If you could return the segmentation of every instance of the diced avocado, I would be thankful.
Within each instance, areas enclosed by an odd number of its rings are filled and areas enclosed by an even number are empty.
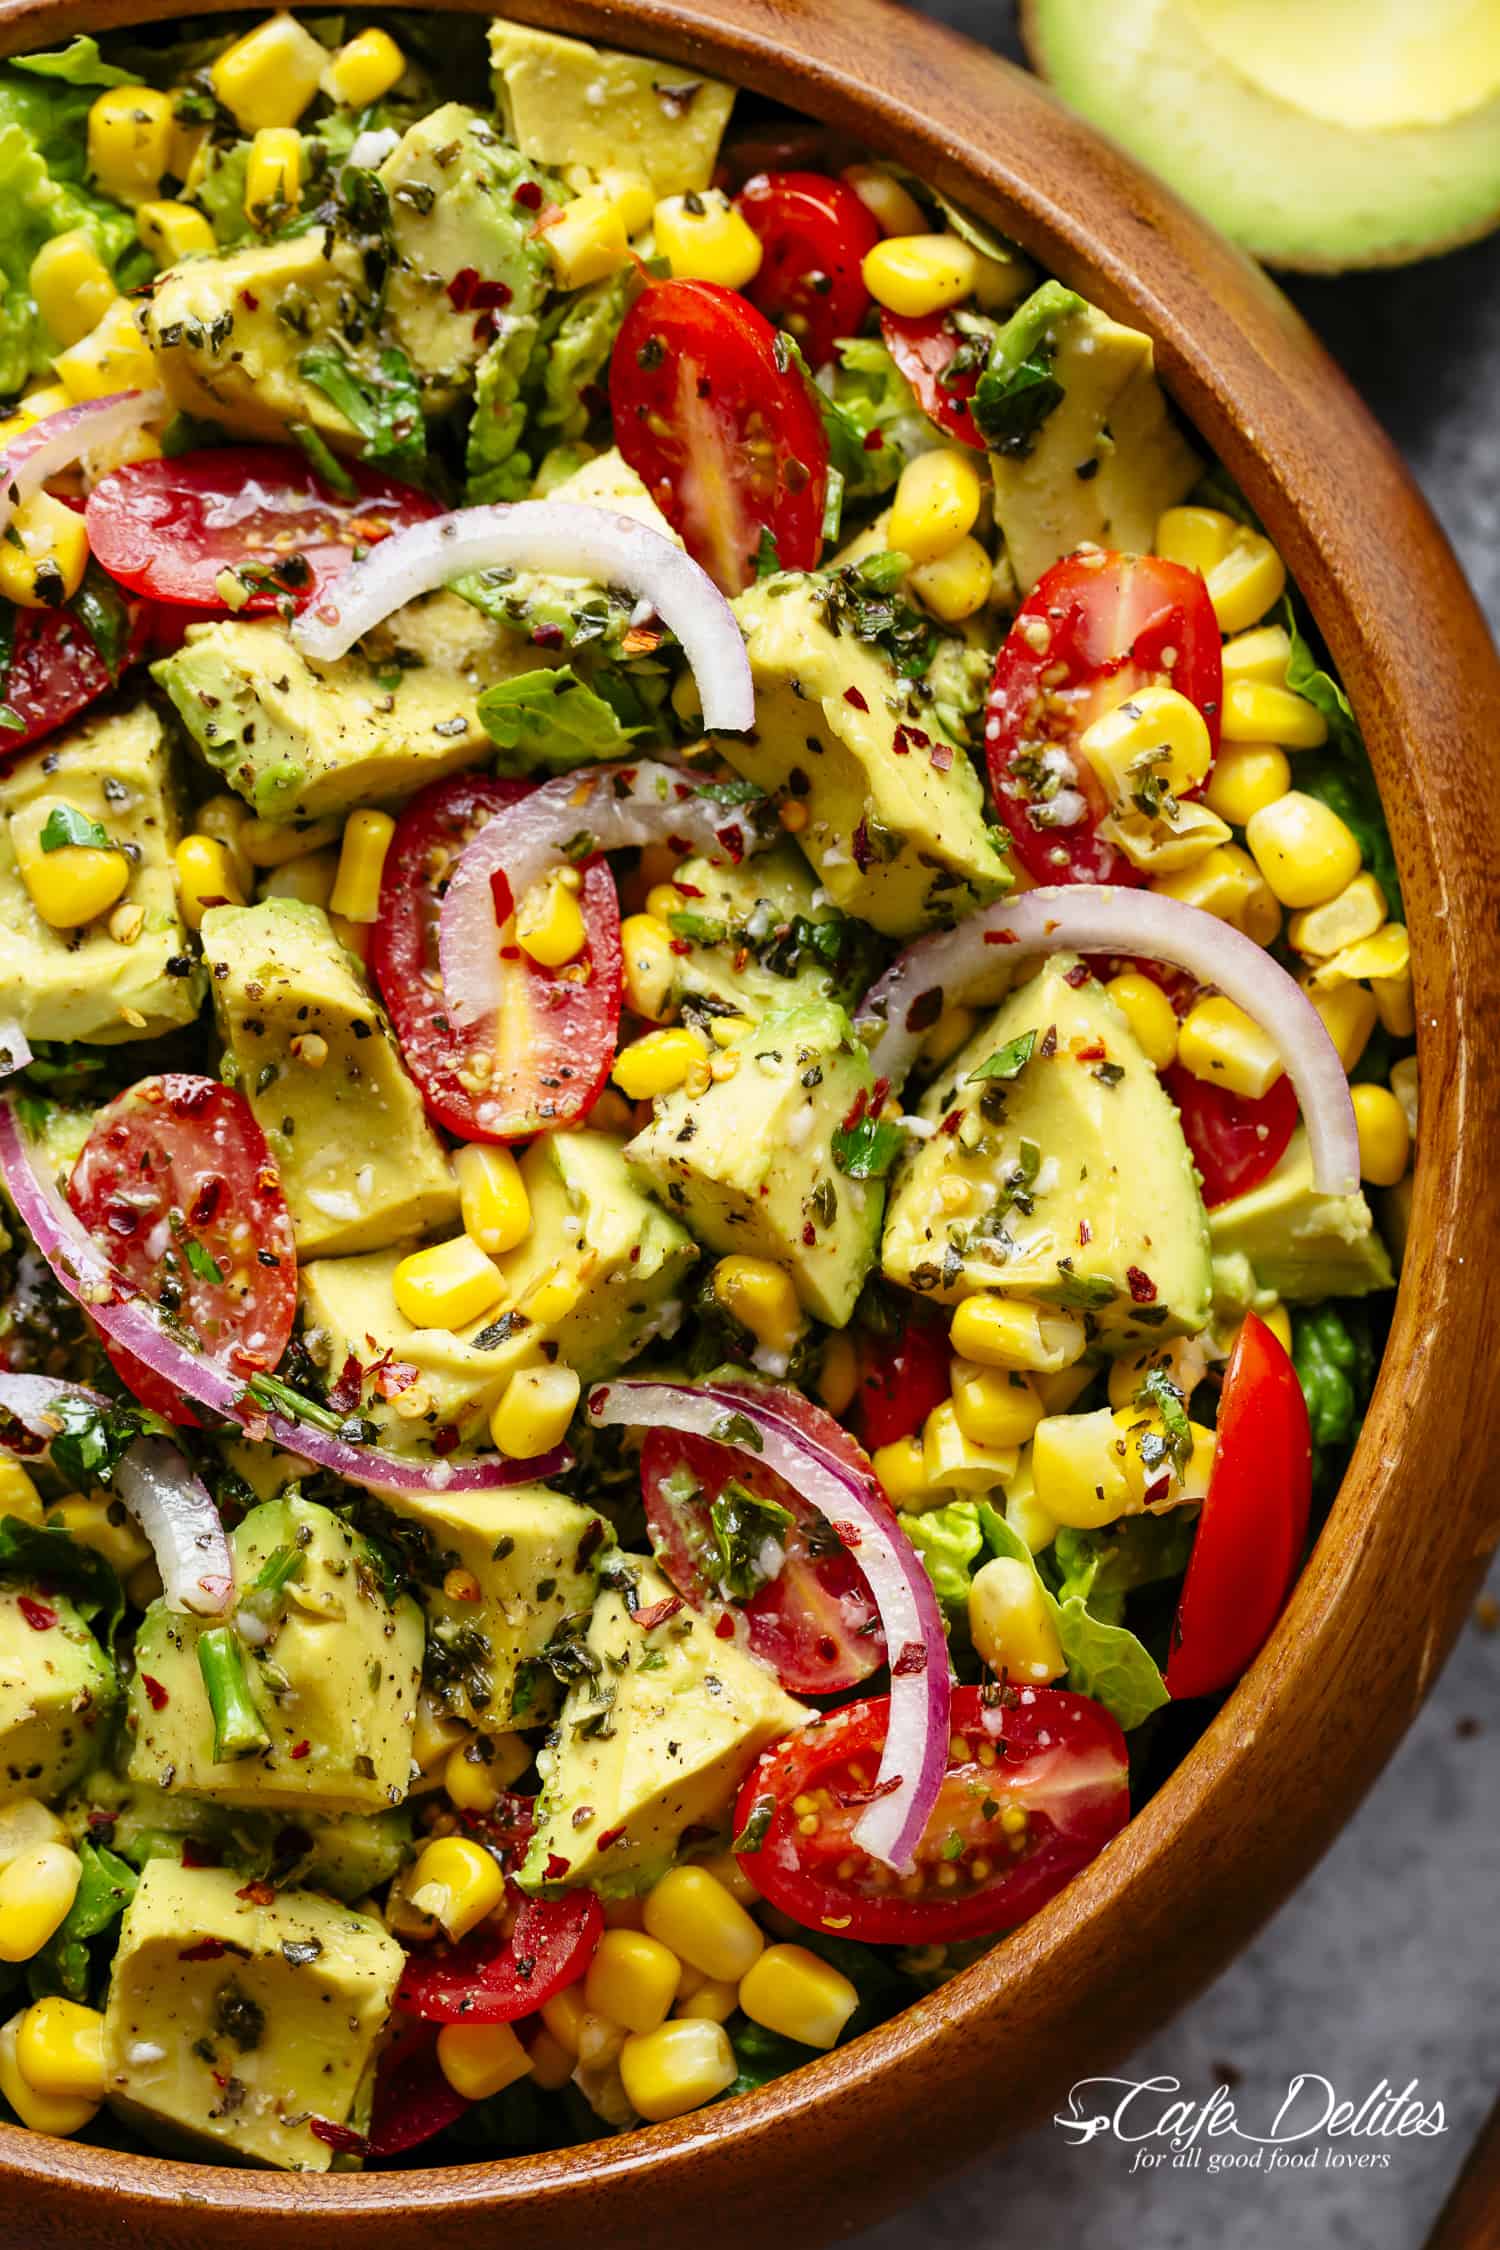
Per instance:
[[[297,1825],[305,1829],[309,1848],[294,1872],[295,1880],[307,1889],[325,1891],[342,1900],[356,1902],[391,1879],[414,1851],[412,1812],[405,1806],[374,1814],[348,1813],[336,1816],[299,1815]]]
[[[1362,1296],[1394,1285],[1391,1263],[1363,1194],[1330,1197],[1315,1190],[1305,1129],[1299,1126],[1275,1169],[1254,1189],[1214,1208],[1207,1217],[1215,1259],[1238,1252],[1248,1256],[1259,1286],[1290,1302],[1314,1302],[1329,1296]]]
[[[94,1761],[118,1692],[113,1668],[71,1602],[56,1591],[13,1581],[0,1583],[0,1806],[25,1795],[49,1798],[70,1785]]]
[[[361,252],[331,226],[317,225],[305,231],[246,245],[222,255],[191,258],[158,276],[139,315],[164,387],[177,408],[220,423],[236,435],[283,441],[292,424],[307,423],[337,450],[358,451],[360,436],[327,394],[301,372],[301,358],[310,350],[331,348],[344,353],[353,336],[368,333],[373,314]]]
[[[1022,452],[991,454],[996,516],[1016,578],[1025,593],[1051,564],[1085,542],[1132,552],[1150,553],[1159,514],[1182,499],[1198,478],[1201,465],[1171,419],[1155,374],[1152,339],[1107,317],[1095,307],[1076,298],[1047,329],[1052,377],[1064,393]],[[1024,305],[1012,319],[1025,319]]]
[[[627,1146],[627,1158],[702,1243],[717,1252],[766,1257],[787,1267],[802,1304],[819,1319],[840,1327],[846,1322],[876,1254],[883,1194],[879,1179],[848,1177],[835,1160],[833,1135],[868,1095],[872,1082],[868,1057],[842,1008],[828,1001],[809,1001],[772,1012],[727,1050],[737,1067],[696,1096],[681,1090],[657,1099],[652,1122]]]
[[[1010,880],[1001,850],[985,825],[979,779],[966,754],[937,731],[935,719],[876,646],[839,625],[835,583],[809,574],[784,573],[762,580],[742,593],[733,604],[746,640],[756,691],[756,732],[746,737],[724,737],[718,746],[734,768],[767,791],[801,805],[808,818],[796,837],[835,904],[890,936],[904,937],[957,919],[1007,890]]]
[[[561,169],[582,164],[597,172],[622,166],[644,172],[657,198],[708,187],[734,100],[732,87],[677,67],[497,19],[488,34],[495,95],[508,134],[531,160]]]
[[[154,1602],[139,1627],[129,1723],[135,1737],[129,1767],[131,1779],[253,1807],[372,1813],[400,1803],[407,1793],[423,1641],[421,1613],[407,1596],[388,1602],[366,1545],[337,1515],[315,1503],[290,1495],[252,1508],[232,1535],[241,1612],[257,1629],[230,1627],[241,1676],[270,1747],[242,1756],[215,1758],[215,1721],[199,1651],[206,1626]],[[272,1558],[286,1579],[278,1594],[255,1585]]]
[[[879,973],[876,949],[863,925],[835,909],[817,886],[802,854],[788,841],[737,864],[693,857],[682,861],[671,880],[681,905],[668,919],[672,935],[686,950],[675,956],[671,1004],[698,1013],[734,1012],[754,1017],[807,1000],[833,999],[849,1007]]]
[[[323,910],[303,901],[275,896],[252,906],[211,908],[204,916],[201,935],[219,1029],[237,1068],[238,1079],[277,1158],[301,1258],[375,1249],[444,1224],[457,1213],[457,1192],[442,1148],[359,962],[337,939]]]
[[[584,1645],[585,1672],[569,1688],[559,1723],[537,1759],[542,1779],[534,1838],[519,1880],[530,1891],[586,1884],[609,1897],[648,1889],[670,1861],[685,1830],[725,1828],[740,1783],[758,1751],[805,1724],[813,1714],[783,1691],[772,1672],[690,1610],[671,1603],[673,1588],[648,1559],[617,1556],[605,1575]],[[651,1627],[641,1622],[659,1604],[668,1604],[671,1615]]]
[[[178,911],[173,855],[182,830],[173,761],[159,716],[148,704],[141,704],[70,729],[16,760],[0,774],[0,1019],[19,1023],[29,1038],[110,1044],[157,1036],[194,1020],[205,989]],[[128,888],[108,916],[79,930],[56,931],[39,917],[19,872],[10,832],[11,819],[54,797],[73,806],[131,852]]]
[[[348,655],[327,664],[305,660],[277,620],[220,621],[189,627],[183,646],[151,668],[203,757],[265,818],[315,820],[373,803],[399,804],[434,779],[477,762],[493,749],[475,710],[482,689],[548,662],[548,656],[486,622],[473,607],[444,592],[403,609]]]
[[[156,1787],[97,1768],[58,1810],[72,1840],[101,1839],[138,1870],[154,1859],[182,1860],[184,1843],[191,1840],[205,1860],[239,1869],[243,1878],[274,1879],[277,1885],[322,1891],[355,1902],[391,1878],[414,1852],[412,1811],[409,1805],[378,1813],[323,1814],[298,1805],[293,1816]]]
[[[935,1129],[909,1151],[892,1183],[882,1254],[883,1271],[891,1281],[949,1304],[979,1290],[1068,1306],[1085,1313],[1092,1333],[1111,1351],[1205,1326],[1212,1305],[1208,1230],[1191,1160],[1175,1108],[1121,1014],[1073,955],[1057,954],[1007,999],[996,1015],[942,1071],[920,1101],[918,1115]],[[955,1184],[968,1191],[959,1210],[950,1201]],[[996,1061],[997,1075],[975,1077]]]
[[[378,1921],[311,1891],[282,1891],[267,1901],[234,1870],[177,1866],[161,1858],[148,1864],[122,1920],[119,1948],[112,1969],[103,2033],[106,2098],[114,2113],[150,2138],[211,2144],[244,2160],[295,2171],[326,2171],[335,2151],[312,2129],[317,2121],[344,2127],[361,2122],[356,2107],[404,1967],[404,1952]]]
[[[529,1672],[564,1621],[592,1607],[600,1555],[613,1546],[614,1535],[606,1520],[590,1508],[539,1485],[523,1485],[490,1492],[401,1494],[389,1503],[408,1534],[412,1525],[427,1535],[420,1547],[407,1536],[401,1540],[403,1557],[419,1571],[428,1623],[427,1680],[453,1714],[494,1734],[518,1724],[535,1725],[545,1713],[545,1688]],[[454,1570],[470,1574],[479,1587],[478,1597],[460,1600],[445,1592],[444,1581]]]
[[[501,316],[507,323],[532,316],[546,295],[552,266],[535,228],[536,209],[515,201],[516,187],[536,180],[532,166],[487,121],[459,103],[446,103],[412,125],[378,170],[388,203],[394,259],[386,282],[383,321],[422,382],[425,404],[435,407],[465,388]]]

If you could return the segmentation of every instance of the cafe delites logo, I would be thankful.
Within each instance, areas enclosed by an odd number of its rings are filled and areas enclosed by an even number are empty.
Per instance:
[[[1211,2174],[1332,2169],[1380,2171],[1392,2168],[1395,2142],[1438,2137],[1448,2129],[1442,2102],[1425,2098],[1415,2077],[1398,2089],[1383,2078],[1369,2092],[1348,2096],[1323,2074],[1299,2071],[1290,2078],[1284,2095],[1263,2104],[1257,2114],[1245,2114],[1226,2083],[1219,2083],[1205,2099],[1185,2098],[1180,2080],[1166,2075],[1143,2079],[1103,2076],[1076,2081],[1054,2123],[1079,2146],[1101,2139],[1131,2152],[1130,2171],[1196,2170]]]

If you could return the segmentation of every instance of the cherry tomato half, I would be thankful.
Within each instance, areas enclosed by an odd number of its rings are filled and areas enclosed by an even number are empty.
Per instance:
[[[575,1891],[554,1899],[511,1898],[518,1908],[511,1935],[505,1937],[491,1924],[484,1924],[459,1943],[431,1953],[410,1954],[397,1991],[396,2006],[406,2013],[432,2022],[486,2024],[516,2021],[535,2012],[548,2000],[585,1974],[604,1927],[602,1908],[592,1891]]]
[[[946,312],[912,318],[881,312],[881,332],[888,350],[927,416],[948,435],[974,450],[984,451],[984,441],[973,418],[971,404],[982,370],[980,366],[967,366],[950,376],[947,370],[966,342]]]
[[[273,611],[288,598],[299,609],[355,560],[355,550],[440,511],[428,495],[362,468],[349,468],[357,496],[342,498],[321,480],[296,448],[238,445],[130,464],[104,477],[88,498],[86,520],[93,555],[120,584],[163,603],[222,612],[227,606],[218,580],[226,569],[245,571],[252,582],[267,573],[265,584],[251,583],[236,615]]]
[[[364,2154],[378,2158],[394,2157],[426,2142],[461,2117],[471,2104],[451,2086],[441,2069],[436,2052],[439,2024],[417,2021],[405,2026],[381,2053],[376,2069],[369,2133],[363,2145]],[[341,2144],[328,2131],[318,2135],[337,2147]],[[343,2145],[359,2148],[358,2136],[352,2136]]]
[[[865,257],[881,238],[879,224],[857,193],[843,181],[815,171],[765,171],[750,179],[735,200],[738,209],[762,243],[763,264],[744,292],[774,325],[790,332],[815,370],[833,359],[836,340],[857,334],[871,301],[860,271]]]
[[[276,1165],[244,1095],[214,1079],[178,1072],[144,1078],[101,1111],[67,1183],[69,1203],[125,1283],[174,1315],[212,1359],[242,1375],[275,1369],[290,1338],[297,1300],[297,1263],[292,1226]],[[192,1410],[165,1380],[113,1345],[105,1344],[113,1365],[141,1402],[171,1422],[195,1424]]]
[[[1305,1545],[1311,1504],[1311,1442],[1307,1406],[1294,1366],[1279,1340],[1262,1320],[1250,1313],[1243,1323],[1226,1371],[1217,1420],[1217,1441],[1212,1471],[1180,1597],[1165,1680],[1170,1695],[1180,1699],[1217,1693],[1231,1685],[1246,1669],[1269,1636],[1294,1582]]]
[[[1178,1109],[1190,1151],[1202,1179],[1204,1205],[1210,1210],[1256,1187],[1273,1170],[1285,1152],[1299,1119],[1299,1108],[1290,1080],[1283,1075],[1263,1098],[1252,1099],[1194,1076],[1178,1063],[1163,1073],[1163,1082]]]
[[[412,800],[399,820],[384,866],[379,915],[371,933],[370,964],[405,1059],[432,1116],[462,1138],[505,1141],[572,1124],[590,1108],[606,1082],[614,1057],[623,975],[617,892],[609,867],[600,861],[585,868],[579,901],[588,934],[579,960],[554,970],[541,966],[512,944],[502,942],[506,992],[496,1020],[462,1036],[444,1013],[437,944],[438,921],[447,875],[463,847],[493,813],[527,795],[534,784],[463,773],[431,784]]]
[[[923,1944],[998,1933],[1018,1925],[1050,1900],[1125,1825],[1130,1813],[1125,1739],[1113,1717],[1097,1702],[1065,1690],[957,1688],[952,1697],[948,1774],[915,1858],[919,1890],[859,1849],[852,1839],[883,1749],[889,1707],[884,1697],[846,1705],[764,1752],[741,1787],[734,1832],[759,1838],[741,1862],[762,1895],[801,1925],[875,1943]],[[817,1829],[805,1834],[807,1814],[792,1807],[810,1797],[816,1807]]]
[[[616,442],[695,558],[727,593],[736,593],[752,580],[761,534],[769,529],[785,569],[811,570],[819,559],[829,451],[817,404],[795,364],[782,365],[775,329],[742,295],[703,281],[669,280],[648,284],[627,314],[613,348],[609,387]]]
[[[918,1306],[906,1315],[906,1325],[894,1335],[862,1334],[858,1346],[860,1375],[854,1410],[862,1437],[872,1452],[913,1433],[925,1422],[928,1414],[950,1396],[952,1351],[943,1324]]]
[[[1023,605],[998,653],[986,711],[986,753],[993,796],[1027,873],[1040,883],[1089,881],[1139,885],[1144,879],[1120,849],[1096,831],[1108,808],[1102,785],[1076,747],[1088,724],[1147,684],[1169,684],[1198,706],[1217,747],[1222,689],[1221,642],[1214,613],[1201,575],[1156,557],[1094,552],[1065,557],[1042,575]],[[1083,816],[1064,825],[1048,822],[1048,803],[1068,801],[1042,763],[1049,753],[1063,753],[1072,769],[1063,786],[1084,799]]]
[[[20,728],[0,719],[0,763],[60,728],[112,690],[115,680],[87,631],[71,609],[56,610],[13,609],[9,662],[0,664],[0,707],[21,721]],[[151,619],[145,606],[132,605],[131,629],[121,669],[140,661],[149,647]]]

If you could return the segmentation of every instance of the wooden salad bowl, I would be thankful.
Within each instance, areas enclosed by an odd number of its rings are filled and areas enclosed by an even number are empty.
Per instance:
[[[721,2250],[828,2241],[912,2198],[946,2167],[1055,2112],[1075,2079],[1108,2070],[1226,1965],[1317,1860],[1380,1770],[1436,1677],[1500,1533],[1500,1355],[1500,854],[1500,660],[1454,556],[1395,452],[1294,310],[1265,276],[1028,77],[948,31],[871,0],[520,0],[508,13],[714,73],[848,130],[970,205],[1110,313],[1151,332],[1168,389],[1263,517],[1323,631],[1360,715],[1385,801],[1411,924],[1423,1099],[1411,1237],[1384,1364],[1350,1471],[1273,1639],[1184,1761],[1120,1836],[1059,1898],[976,1966],[880,2028],[732,2105],[561,2153],[439,2169],[313,2177],[166,2162],[0,2128],[1,2237],[21,2249],[427,2250],[446,2221],[472,2244],[531,2250],[595,2241],[616,2250],[710,2240]],[[0,55],[184,11],[169,0],[0,0]]]

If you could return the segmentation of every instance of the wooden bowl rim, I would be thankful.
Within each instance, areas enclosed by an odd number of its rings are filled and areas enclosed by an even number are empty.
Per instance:
[[[864,0],[521,0],[504,14],[718,73],[854,132],[1000,225],[1051,270],[1155,337],[1163,377],[1206,444],[1242,483],[1307,596],[1360,712],[1392,828],[1412,932],[1425,1104],[1409,1253],[1383,1368],[1355,1456],[1318,1545],[1273,1640],[1185,1760],[1098,1862],[996,1952],[877,2030],[733,2105],[576,2149],[418,2172],[290,2176],[131,2156],[0,2127],[0,2175],[43,2241],[77,2240],[78,2219],[141,2242],[202,2242],[207,2221],[224,2245],[347,2242],[374,2216],[383,2250],[405,2250],[437,2215],[503,2220],[507,2243],[541,2245],[590,2222],[618,2245],[712,2224],[726,2245],[760,2239],[783,2181],[796,2190],[800,2240],[846,2229],[933,2170],[1048,2112],[1084,2068],[1105,2069],[1221,1969],[1324,1850],[1400,1737],[1448,1650],[1500,1526],[1485,1481],[1500,1448],[1500,1380],[1484,1353],[1498,1294],[1481,1247],[1494,1240],[1500,1181],[1484,1160],[1500,1120],[1496,1069],[1485,1044],[1500,1021],[1500,881],[1492,852],[1460,856],[1469,840],[1500,834],[1500,660],[1456,562],[1393,448],[1273,284],[1028,76],[952,32]],[[186,12],[164,0],[0,0],[0,55]],[[1410,1460],[1437,1504],[1402,1506],[1400,1475]]]

